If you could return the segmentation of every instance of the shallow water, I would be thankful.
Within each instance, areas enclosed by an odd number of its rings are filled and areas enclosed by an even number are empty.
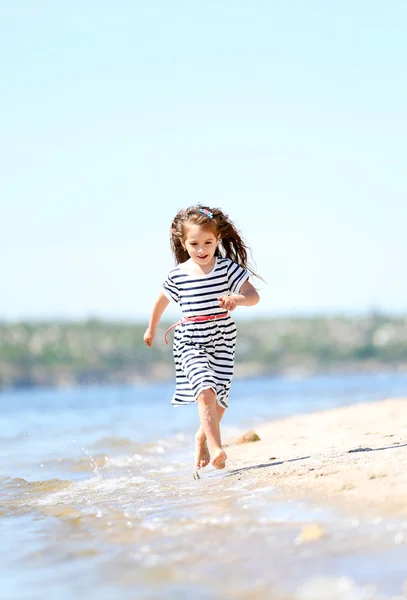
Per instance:
[[[403,597],[407,548],[407,522],[386,519],[360,520],[307,503],[282,501],[272,486],[254,489],[251,471],[240,473],[231,465],[220,473],[208,467],[198,481],[192,480],[192,436],[198,421],[195,407],[172,408],[168,403],[172,388],[171,384],[136,388],[102,388],[1,393],[0,453],[2,469],[0,475],[0,581],[3,600],[58,598],[64,600],[79,598],[106,600],[169,598],[231,598],[321,600],[373,600]],[[390,374],[285,380],[277,379],[235,380],[224,428],[226,438],[265,419],[385,397],[407,395],[407,376]],[[318,524],[319,539],[307,543],[305,534]]]

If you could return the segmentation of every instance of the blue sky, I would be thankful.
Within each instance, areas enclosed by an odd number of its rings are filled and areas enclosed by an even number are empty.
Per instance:
[[[324,312],[361,312],[375,307],[387,311],[405,311],[407,304],[407,285],[405,281],[407,204],[407,35],[407,3],[403,1],[224,1],[220,0],[156,2],[73,0],[66,2],[3,0],[0,5],[0,200],[1,204],[0,263],[0,318],[146,318],[166,274],[173,264],[168,242],[168,228],[177,209],[200,202],[225,209],[243,233],[266,284],[259,282],[261,304],[242,311],[242,315]],[[168,316],[179,314],[172,306]]]

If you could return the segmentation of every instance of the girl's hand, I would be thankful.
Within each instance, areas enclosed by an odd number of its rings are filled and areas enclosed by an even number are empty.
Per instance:
[[[146,331],[144,335],[144,341],[147,346],[151,347],[153,345],[154,337],[155,339],[156,332],[154,331],[149,327]]]
[[[237,297],[234,295],[225,295],[218,298],[220,307],[226,309],[224,310],[232,311],[236,308],[237,304]]]

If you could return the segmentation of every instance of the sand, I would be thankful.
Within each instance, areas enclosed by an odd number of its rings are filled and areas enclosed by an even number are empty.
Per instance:
[[[251,478],[254,487],[267,484],[275,487],[282,496],[298,499],[312,499],[360,514],[407,516],[407,399],[390,399],[369,403],[356,405],[310,414],[291,417],[260,425],[254,429],[261,441],[242,444],[231,443],[227,445],[229,474],[231,478]]]

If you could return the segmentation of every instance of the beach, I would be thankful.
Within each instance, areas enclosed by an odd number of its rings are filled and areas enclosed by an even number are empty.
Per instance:
[[[235,379],[229,410],[222,421],[223,441],[230,460],[222,471],[209,466],[194,480],[193,442],[198,420],[195,407],[173,408],[170,403],[172,385],[9,391],[1,394],[0,452],[3,468],[0,478],[0,545],[2,593],[7,600],[41,600],[45,598],[100,600],[125,600],[163,598],[282,600],[401,600],[407,590],[405,563],[407,544],[407,521],[404,504],[406,485],[403,469],[407,432],[406,405],[407,377],[401,373],[365,374],[298,378],[259,378]],[[261,441],[237,444],[240,434],[254,429]]]
[[[407,473],[406,469],[407,447],[407,398],[399,398],[337,408],[305,415],[293,416],[262,424],[254,429],[261,441],[239,444],[232,443],[228,449],[232,477],[251,477],[254,486],[268,484],[276,487],[283,497],[309,498],[363,515],[394,515],[407,516]]]

